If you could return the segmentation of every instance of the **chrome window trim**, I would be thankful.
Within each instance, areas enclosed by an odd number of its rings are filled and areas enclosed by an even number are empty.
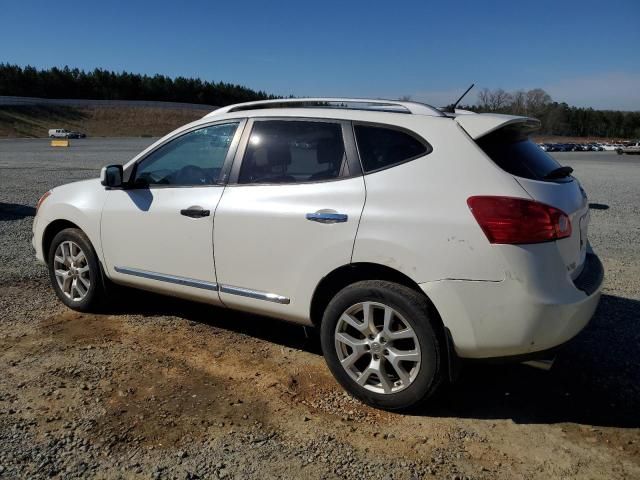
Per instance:
[[[251,298],[268,301],[281,304],[290,304],[290,299],[286,297],[273,293],[258,291],[245,288],[221,284],[218,289],[222,293],[226,293]]]
[[[218,287],[217,283],[193,279],[184,277],[137,269],[114,266],[116,272],[128,275],[160,281],[161,281],[208,290],[217,291]]]

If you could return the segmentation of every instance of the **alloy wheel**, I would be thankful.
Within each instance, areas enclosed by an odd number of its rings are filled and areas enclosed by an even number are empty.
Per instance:
[[[361,302],[350,307],[339,317],[335,331],[334,342],[339,362],[352,379],[360,386],[372,392],[384,394],[396,393],[408,387],[415,379],[420,369],[421,359],[420,347],[417,335],[409,323],[398,311],[387,305],[375,302]]]
[[[90,274],[90,268],[85,254],[78,244],[69,240],[65,240],[58,245],[55,252],[53,266],[55,276],[58,285],[63,294],[72,301],[78,302],[83,300],[88,293],[91,285]]]

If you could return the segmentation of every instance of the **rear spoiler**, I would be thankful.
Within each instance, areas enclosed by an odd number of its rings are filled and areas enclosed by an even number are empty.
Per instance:
[[[541,125],[540,121],[534,118],[499,114],[476,114],[474,115],[459,115],[455,117],[455,121],[463,128],[472,139],[476,140],[490,133],[507,126],[513,126],[525,133],[529,134],[539,129]]]

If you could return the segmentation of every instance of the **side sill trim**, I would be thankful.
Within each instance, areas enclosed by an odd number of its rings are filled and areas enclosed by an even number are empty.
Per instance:
[[[198,288],[207,290],[218,291],[218,285],[213,282],[209,282],[183,277],[136,269],[115,266],[114,270],[119,273],[145,278]]]
[[[262,300],[268,301],[281,304],[290,304],[290,299],[286,297],[272,293],[258,291],[244,288],[221,284],[219,287],[220,292]]]
[[[262,300],[282,304],[290,304],[290,299],[286,297],[273,293],[258,291],[240,287],[225,285],[183,277],[137,269],[114,266],[114,270],[118,273],[171,283],[224,293]]]

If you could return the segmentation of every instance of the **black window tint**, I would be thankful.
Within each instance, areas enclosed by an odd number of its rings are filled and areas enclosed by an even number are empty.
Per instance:
[[[341,125],[336,123],[301,121],[268,121],[255,121],[244,156],[239,176],[238,183],[286,183],[309,182],[333,179],[348,174]]]
[[[193,131],[179,137],[162,146],[150,154],[138,165],[135,177],[135,183],[142,185],[164,185],[185,186],[208,185],[215,184],[219,179],[226,156],[238,125],[236,122],[231,124],[215,125]]]
[[[426,145],[407,133],[398,130],[381,127],[365,125],[354,125],[356,139],[360,156],[365,173],[392,166],[426,154],[430,152],[430,148]]]
[[[527,135],[515,128],[506,127],[480,138],[477,143],[484,152],[503,170],[513,175],[529,179],[544,180],[547,175],[562,166],[554,158],[539,148],[536,144],[529,140]],[[554,179],[554,181],[572,180],[570,176],[563,179]]]

